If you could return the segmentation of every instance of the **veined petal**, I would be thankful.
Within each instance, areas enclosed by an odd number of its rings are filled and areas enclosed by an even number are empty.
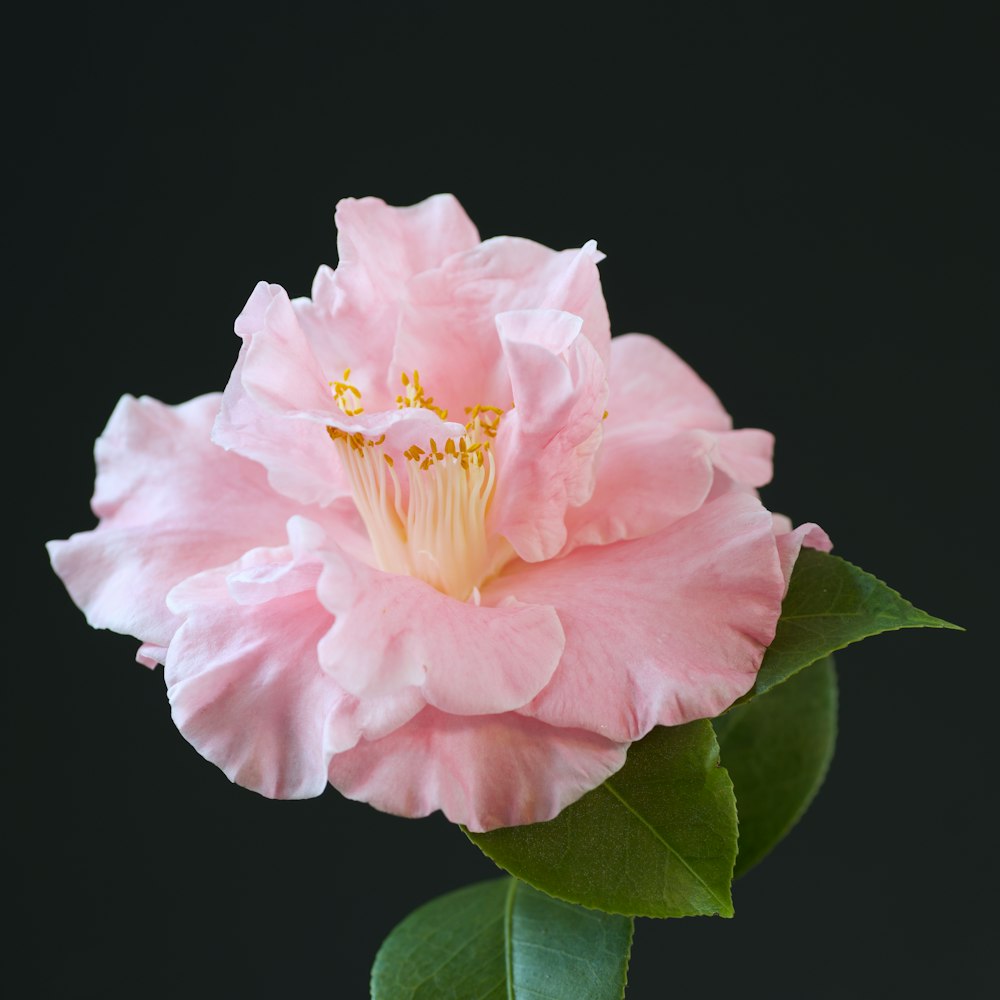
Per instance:
[[[360,562],[333,547],[323,548],[324,570],[318,585],[319,599],[336,620],[319,645],[320,663],[341,687],[362,700],[389,695],[412,687],[418,689],[427,702],[449,713],[476,714],[505,712],[528,703],[550,680],[563,650],[563,632],[553,608],[523,605],[514,600],[489,608],[451,598],[416,578],[384,572]]]
[[[343,707],[347,696],[318,665],[316,644],[329,625],[329,618],[308,591],[255,605],[242,605],[228,599],[224,577],[218,581],[216,599],[188,612],[168,651],[165,672],[175,725],[198,752],[221,768],[232,781],[272,798],[301,798],[319,795],[325,786],[328,757],[323,743],[328,717]]]
[[[329,771],[330,782],[349,798],[365,801],[384,811],[417,818],[441,809],[449,820],[479,832],[500,827],[546,821],[617,771],[625,762],[627,746],[583,730],[551,727],[520,715],[456,716],[428,707],[408,723],[380,741],[360,741],[353,749],[332,758]]]
[[[660,532],[634,541],[576,549],[566,557],[541,564],[513,564],[482,592],[485,604],[509,598],[555,606],[566,633],[566,647],[560,666],[547,688],[522,712],[554,725],[585,728],[617,741],[638,740],[655,725],[674,725],[716,715],[751,688],[766,647],[773,638],[785,585],[769,514],[751,494],[731,492]]]
[[[411,691],[360,706],[320,666],[316,647],[331,625],[331,616],[316,598],[316,584],[322,568],[319,558],[299,539],[310,528],[322,538],[322,530],[298,517],[288,525],[292,545],[253,550],[233,564],[201,573],[183,582],[170,593],[170,605],[182,620],[167,653],[165,675],[175,725],[201,754],[221,768],[232,781],[272,798],[303,798],[321,794],[327,782],[327,766],[332,755],[354,745],[361,737],[377,738],[409,720],[425,703]]]
[[[594,491],[595,455],[600,445],[607,390],[606,371],[595,349],[581,333],[582,321],[571,314],[549,310],[531,310],[498,315],[497,326],[510,374],[515,406],[502,420],[497,439],[497,492],[492,522],[497,533],[506,537],[523,560],[536,561],[550,558],[563,547],[567,536],[565,521],[567,507],[584,504]]]
[[[91,625],[133,635],[155,648],[167,646],[179,622],[165,604],[167,593],[181,580],[207,567],[230,562],[252,546],[283,540],[285,522],[297,509],[295,504],[271,490],[259,465],[216,448],[208,437],[221,397],[213,393],[173,408],[148,397],[123,396],[96,445],[97,479],[92,508],[101,521],[96,529],[48,544],[53,566]],[[140,662],[148,663],[160,654],[153,647],[141,654]]]

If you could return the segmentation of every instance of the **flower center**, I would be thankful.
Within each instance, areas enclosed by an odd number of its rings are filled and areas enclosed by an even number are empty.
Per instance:
[[[351,481],[355,503],[366,526],[380,569],[417,577],[458,600],[478,599],[478,587],[510,557],[510,546],[501,538],[489,538],[485,524],[496,486],[496,468],[491,446],[504,411],[497,407],[480,405],[465,408],[468,418],[463,436],[436,441],[433,437],[424,446],[414,443],[400,454],[405,461],[400,468],[384,447],[384,435],[374,439],[328,426],[328,431]],[[448,411],[435,405],[420,383],[419,372],[401,375],[403,390],[396,400],[398,409],[417,407],[433,411],[444,422]],[[360,390],[350,382],[350,368],[340,381],[330,383],[340,409],[350,417],[362,412]]]

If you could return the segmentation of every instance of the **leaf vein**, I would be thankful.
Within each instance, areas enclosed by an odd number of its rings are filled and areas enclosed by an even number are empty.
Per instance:
[[[727,910],[728,904],[718,896],[716,892],[709,886],[705,880],[671,844],[615,789],[610,780],[606,780],[601,787],[605,789],[621,802],[653,835],[674,856],[679,860],[682,865],[722,908]]]

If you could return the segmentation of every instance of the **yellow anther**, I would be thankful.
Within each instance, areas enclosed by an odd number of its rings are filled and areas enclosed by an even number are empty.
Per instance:
[[[608,410],[604,410],[602,418],[602,420],[606,420],[608,418],[609,412]]]
[[[349,382],[351,369],[346,367],[342,381],[333,381],[328,383],[333,389],[335,401],[340,409],[348,416],[356,416],[364,412],[363,407],[354,406],[353,403],[360,400],[362,396],[360,389]]]
[[[414,370],[412,376],[408,376],[405,372],[401,373],[401,381],[405,390],[403,394],[397,395],[395,400],[398,408],[423,408],[435,413],[441,420],[447,420],[448,411],[436,405],[433,398],[425,395],[424,387],[420,383],[419,371]]]
[[[390,468],[394,466],[394,462],[391,456],[387,454],[383,454],[383,458]]]

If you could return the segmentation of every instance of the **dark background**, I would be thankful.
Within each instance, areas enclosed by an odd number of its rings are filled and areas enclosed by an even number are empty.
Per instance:
[[[735,887],[735,920],[638,921],[629,1000],[702,992],[770,997],[988,996],[996,972],[993,696],[997,685],[985,586],[995,548],[991,487],[996,319],[995,115],[988,108],[996,36],[981,7],[804,5],[797,13],[754,5],[668,10],[623,4],[575,8],[330,2],[294,10],[64,12],[8,25],[8,158],[17,172],[7,198],[13,214],[6,441],[15,551],[9,566],[7,764],[14,957],[6,972],[27,974],[17,997],[362,997],[378,942],[414,906],[496,870],[441,817],[406,822],[328,793],[311,802],[273,803],[232,785],[188,746],[171,725],[161,677],[134,664],[135,640],[89,630],[47,565],[41,543],[91,526],[92,444],[123,391],[177,402],[224,385],[238,348],[231,324],[260,277],[306,295],[317,264],[336,262],[332,210],[341,196],[376,194],[397,205],[452,190],[487,237],[510,232],[562,248],[597,238],[614,332],[649,331],[673,346],[718,392],[738,423],[777,433],[777,480],[764,493],[770,507],[826,526],[840,554],[884,578],[918,605],[970,631],[889,633],[841,654],[841,740],[824,792],[782,848]]]

